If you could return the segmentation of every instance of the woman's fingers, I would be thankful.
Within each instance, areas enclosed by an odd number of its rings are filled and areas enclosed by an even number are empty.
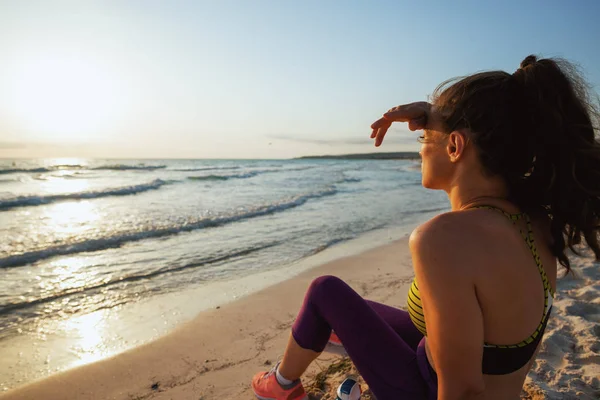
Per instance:
[[[378,120],[374,122],[371,126],[371,128],[375,130],[385,126],[387,126],[387,127],[391,126],[392,121],[389,120],[383,117]]]
[[[379,146],[382,142],[384,137],[393,122],[385,119],[386,118],[382,118],[377,121],[371,125],[372,131],[371,138],[375,138],[375,146]]]
[[[394,107],[384,114],[383,117],[376,121],[371,126],[372,130],[371,137],[375,139],[375,146],[380,146],[388,130],[393,122],[409,122],[409,129],[412,131],[423,129],[426,127],[429,113],[431,108],[430,104],[426,102],[416,102],[395,107]]]
[[[390,126],[389,125],[378,129],[375,139],[375,146],[378,147],[380,146],[383,141],[386,134]]]
[[[408,122],[411,120],[419,118],[427,115],[431,106],[428,102],[416,102],[394,107],[384,114],[384,118],[394,122]]]

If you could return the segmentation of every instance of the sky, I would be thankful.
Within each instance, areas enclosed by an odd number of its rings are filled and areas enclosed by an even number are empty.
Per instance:
[[[452,1],[300,1],[274,0],[154,1],[150,0],[62,1],[0,0],[0,158],[29,157],[194,158],[286,158],[308,155],[418,150],[416,135],[400,125],[392,129],[380,149],[372,147],[369,125],[391,107],[409,102],[426,100],[438,84],[449,78],[495,68],[513,72],[525,56],[562,57],[579,64],[589,82],[600,94],[600,1]]]

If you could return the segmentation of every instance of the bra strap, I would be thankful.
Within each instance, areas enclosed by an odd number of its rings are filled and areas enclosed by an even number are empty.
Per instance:
[[[519,228],[518,228],[527,245],[531,252],[539,272],[542,278],[545,289],[549,291],[551,295],[555,294],[549,282],[549,280],[545,271],[539,254],[535,245],[533,230],[531,220],[528,214],[525,213],[511,214],[495,206],[483,205],[474,207],[472,208],[483,208],[493,210],[500,212],[504,215],[515,225],[518,220],[525,219],[527,229],[527,233],[525,233]]]

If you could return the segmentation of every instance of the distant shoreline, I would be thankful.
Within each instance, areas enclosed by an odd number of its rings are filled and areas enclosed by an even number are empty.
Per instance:
[[[366,159],[371,160],[375,159],[380,160],[417,160],[421,158],[418,152],[388,152],[386,153],[370,153],[354,154],[332,155],[306,156],[298,157],[295,159],[349,159],[353,160],[362,159]]]
[[[383,160],[420,160],[419,152],[382,152],[380,153],[344,154],[338,155],[312,155],[287,158],[190,158],[168,157],[81,157],[77,156],[71,157],[0,157],[0,162],[11,162],[16,163],[28,160],[44,160],[65,159],[91,160],[138,161],[164,161],[168,160],[181,161],[274,161],[282,161],[304,159],[348,159],[357,160],[361,159],[370,160],[376,159]]]

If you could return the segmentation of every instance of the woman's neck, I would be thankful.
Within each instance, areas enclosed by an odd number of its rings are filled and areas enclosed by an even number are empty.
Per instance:
[[[481,205],[492,205],[501,206],[510,203],[508,199],[508,191],[505,184],[501,181],[496,179],[483,179],[479,180],[470,180],[467,182],[456,182],[447,192],[450,202],[452,211],[459,211]]]

